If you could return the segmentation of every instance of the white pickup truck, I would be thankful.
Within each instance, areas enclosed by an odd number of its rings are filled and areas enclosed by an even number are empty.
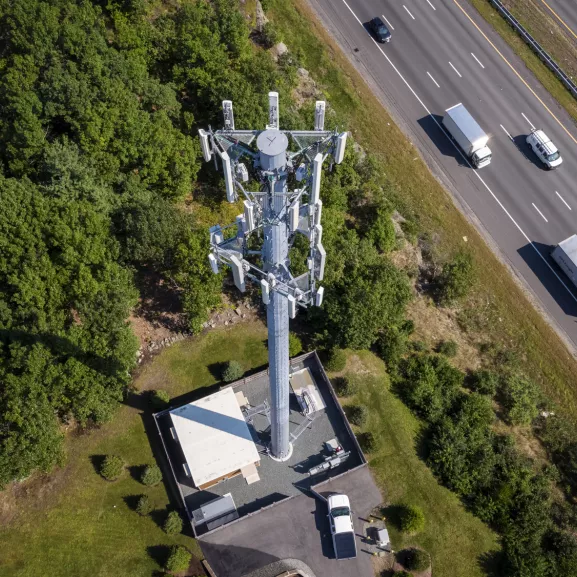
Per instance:
[[[355,535],[349,499],[346,495],[340,494],[335,494],[328,497],[327,501],[328,505],[330,527],[336,559],[344,559],[355,558],[357,553]]]

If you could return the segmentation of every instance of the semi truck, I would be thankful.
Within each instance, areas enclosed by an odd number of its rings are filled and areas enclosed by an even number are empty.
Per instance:
[[[459,103],[445,111],[445,115],[443,119],[443,125],[460,147],[474,167],[481,168],[491,163],[492,152],[488,146],[489,137],[478,124],[462,103]]]
[[[560,242],[552,251],[551,256],[573,283],[577,286],[577,233]]]
[[[329,514],[328,515],[336,560],[355,558],[357,554],[355,535],[349,499],[346,495],[340,494],[329,495],[327,501]]]

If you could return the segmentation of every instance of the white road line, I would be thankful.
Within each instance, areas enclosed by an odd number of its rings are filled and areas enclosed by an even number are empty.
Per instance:
[[[440,86],[430,73],[427,70],[427,73],[428,75],[438,88],[440,88]]]
[[[548,221],[547,219],[539,209],[533,202],[532,204],[533,206],[536,210],[541,216],[545,221],[546,222],[548,223]]]
[[[471,54],[473,57],[482,68],[484,69],[485,67],[475,55],[476,54],[472,53]]]
[[[451,62],[449,62],[450,65],[460,78],[461,77],[463,76],[459,73],[459,72]]]
[[[394,31],[394,28],[383,14],[382,17],[388,25],[391,30]]]
[[[427,1],[429,4],[433,9],[434,10],[436,11],[436,9],[433,4],[432,4],[430,0],[427,0]]]
[[[409,10],[404,4],[403,6],[404,8],[412,19],[415,20],[415,18]]]
[[[555,191],[557,195],[570,211],[572,210],[570,206],[569,205],[559,193],[560,192]]]
[[[514,140],[510,133],[508,132],[502,124],[500,124],[501,127],[506,134],[509,138],[510,140],[514,142]]]
[[[483,185],[525,239],[531,246],[547,267],[569,294],[574,301],[577,302],[577,297],[571,290],[539,250],[533,242],[516,221],[476,170],[473,170],[471,165],[468,159],[452,139],[444,127],[438,121],[393,63],[387,55],[372,37],[366,33],[375,45],[416,99],[437,126],[446,136],[453,147],[472,171],[472,173]],[[345,0],[342,0],[345,5],[362,28],[365,29],[363,24],[350,7]]]
[[[527,117],[524,113],[521,113],[522,115],[528,123],[529,123],[533,130],[534,128],[535,130],[535,127]]]

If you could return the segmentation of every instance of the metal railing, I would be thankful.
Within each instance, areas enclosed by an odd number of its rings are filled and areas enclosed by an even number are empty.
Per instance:
[[[553,59],[527,31],[511,13],[503,5],[500,0],[488,0],[491,5],[495,7],[508,24],[521,36],[526,43],[540,59],[557,77],[564,85],[577,100],[577,85],[561,68]]]

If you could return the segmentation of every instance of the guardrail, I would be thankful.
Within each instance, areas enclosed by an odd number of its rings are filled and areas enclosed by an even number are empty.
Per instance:
[[[526,43],[540,59],[558,78],[577,100],[577,85],[560,67],[553,59],[540,45],[525,29],[513,15],[503,5],[500,0],[487,0],[498,10],[502,16],[509,24],[523,39]]]

